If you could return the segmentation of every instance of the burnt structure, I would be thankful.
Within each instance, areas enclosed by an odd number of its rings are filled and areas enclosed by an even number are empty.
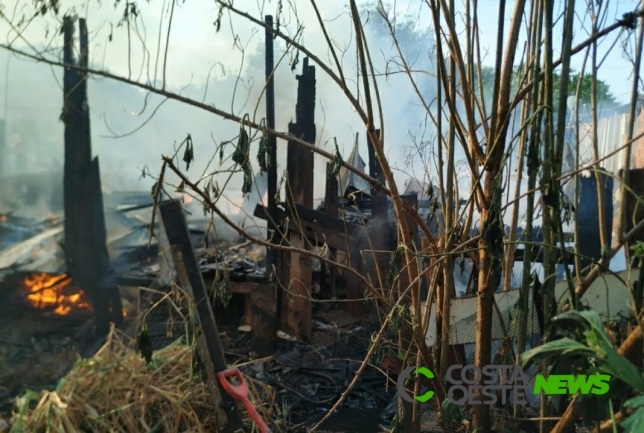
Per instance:
[[[97,333],[107,333],[110,321],[118,325],[122,319],[122,306],[118,289],[110,272],[109,257],[106,244],[106,232],[98,157],[92,158],[89,109],[87,98],[87,74],[85,70],[88,64],[88,34],[85,19],[79,19],[80,45],[80,57],[76,63],[73,55],[74,41],[75,19],[68,16],[64,18],[63,30],[64,34],[64,101],[62,117],[65,127],[64,139],[65,146],[64,180],[63,185],[65,220],[65,242],[64,246],[67,269],[75,281],[88,295],[96,317]]]
[[[283,279],[284,287],[288,287],[292,296],[282,296],[282,326],[287,332],[305,339],[309,339],[311,332],[311,311],[310,290],[312,283],[312,269],[310,257],[296,253],[285,253],[283,257]],[[309,208],[313,207],[313,183],[314,161],[313,152],[300,146],[293,142],[289,142],[287,150],[287,167],[288,177],[286,183],[286,207],[289,212],[296,215],[296,205],[301,205]],[[296,123],[290,122],[287,129],[291,135],[310,143],[315,143],[316,131],[314,118],[316,94],[315,66],[309,66],[309,58],[304,58],[303,63],[302,74],[297,76],[298,83],[296,113]],[[297,248],[307,248],[306,239],[297,233],[290,233],[290,246]]]

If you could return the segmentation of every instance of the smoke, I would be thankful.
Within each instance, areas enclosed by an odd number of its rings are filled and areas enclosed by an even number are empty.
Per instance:
[[[176,3],[172,25],[168,30],[169,2],[143,2],[137,5],[136,21],[122,22],[124,4],[68,2],[62,6],[84,12],[90,31],[90,62],[94,67],[144,83],[152,83],[167,90],[242,117],[247,114],[258,123],[265,117],[264,88],[264,30],[241,17],[224,12],[217,32],[218,8],[199,2]],[[195,161],[187,172],[194,181],[219,166],[218,145],[227,141],[225,156],[233,152],[240,125],[194,107],[145,92],[133,86],[105,78],[91,77],[88,83],[93,152],[99,156],[105,192],[121,190],[150,190],[154,180],[146,173],[159,174],[162,155],[172,155],[189,133],[193,139]],[[435,131],[417,93],[432,107],[436,94],[436,78],[422,72],[411,72],[418,89],[411,86],[408,75],[400,70],[402,63],[387,26],[373,5],[360,1],[361,17],[380,93],[370,94],[376,118],[378,113],[377,95],[382,105],[383,125],[376,119],[376,126],[385,130],[385,150],[400,190],[410,177],[436,184]],[[62,108],[62,70],[0,52],[0,67],[8,72],[3,81],[9,151],[0,161],[5,174],[58,172],[62,183],[63,145],[63,125],[59,119]],[[316,145],[333,153],[336,140],[342,156],[347,159],[358,132],[360,154],[367,161],[365,126],[338,84],[316,65]],[[435,42],[429,29],[428,11],[416,0],[387,6],[405,62],[414,71],[434,71]],[[364,92],[354,46],[355,36],[349,11],[345,2],[317,2],[341,65],[346,85],[364,107]],[[275,61],[279,64],[274,74],[277,130],[286,131],[288,122],[294,121],[297,86],[296,74],[300,72],[304,53],[287,52],[284,41],[275,41]],[[259,142],[254,140],[251,150],[256,182],[248,198],[241,195],[242,175],[219,174],[216,181],[227,193],[218,203],[223,211],[242,221],[265,196],[266,186],[255,161]],[[297,4],[297,17],[303,26],[301,41],[329,69],[338,72],[311,4]],[[21,34],[33,47],[48,47],[51,58],[60,59],[62,37],[58,32],[58,20],[48,16],[35,19]],[[482,47],[493,52],[497,18],[494,11],[481,11]],[[285,5],[279,16],[280,30],[294,36],[298,31],[293,5]],[[327,160],[315,155],[315,199],[323,198]],[[266,10],[258,11],[255,1],[237,4],[255,18],[271,13],[277,21],[276,5],[268,2]],[[286,142],[278,140],[278,177],[285,171]],[[468,169],[458,164],[460,196],[468,197],[469,179],[461,174]],[[19,5],[27,15],[33,6],[30,0],[20,0]],[[24,42],[16,40],[14,47],[31,50]],[[10,35],[13,29],[2,23],[0,31]],[[462,150],[457,149],[457,160],[463,160]]]
[[[90,34],[90,57],[93,67],[142,81],[167,78],[166,89],[240,116],[247,114],[258,123],[265,116],[264,89],[264,35],[246,21],[231,17],[232,29],[225,26],[217,34],[211,23],[217,11],[204,11],[192,4],[177,8],[168,50],[167,73],[162,72],[163,57],[158,61],[131,40],[128,59],[124,28],[111,29],[112,42],[106,43],[106,21],[113,21],[115,11],[109,5],[95,6],[88,18]],[[240,126],[198,108],[150,94],[130,85],[104,78],[91,77],[88,86],[93,151],[100,159],[104,191],[151,189],[154,179],[144,173],[159,174],[162,155],[173,155],[177,146],[190,134],[194,144],[195,161],[187,173],[194,180],[218,165],[217,145],[227,140],[226,156],[233,151]],[[6,89],[8,153],[1,163],[6,175],[56,171],[62,183],[64,125],[59,119],[63,102],[61,69],[0,52],[0,64],[7,67]],[[372,8],[363,19],[378,81],[384,120],[385,138],[386,152],[392,165],[398,168],[395,179],[402,185],[413,171],[425,172],[422,159],[408,165],[412,149],[426,146],[432,135],[426,113],[418,107],[418,99],[407,79],[390,61],[397,56],[384,22]],[[353,145],[355,133],[360,133],[359,149],[363,159],[367,159],[365,126],[338,86],[316,65],[316,105],[317,145],[333,153],[336,139],[342,156],[347,157]],[[297,86],[296,74],[301,70],[302,53],[295,67],[293,53],[286,54],[284,41],[275,40],[275,59],[279,64],[274,75],[275,88],[276,128],[285,132],[289,121],[294,121]],[[222,210],[231,214],[249,213],[265,197],[266,183],[255,162],[258,141],[254,141],[251,151],[256,182],[250,195],[241,201],[242,174],[235,174],[226,185],[227,200],[222,200]],[[431,69],[433,44],[426,30],[415,27],[412,20],[397,26],[397,38],[412,69]],[[306,26],[302,39],[303,44],[335,71],[334,65],[312,10],[298,10],[298,16]],[[354,36],[350,18],[345,8],[336,19],[325,23],[337,46],[349,46]],[[364,103],[355,52],[339,52],[347,85]],[[159,27],[160,4],[140,5],[148,29],[147,46],[151,51],[156,41],[151,30]],[[325,159],[315,156],[315,198],[323,197],[326,174]],[[414,74],[423,97],[430,102],[435,95],[435,81],[423,74]],[[34,46],[46,41],[36,23],[25,33]],[[285,171],[286,143],[278,139],[278,177]],[[320,5],[322,16],[337,16],[333,5]],[[282,30],[293,24],[293,14],[282,18]],[[62,35],[50,36],[54,46],[62,46]],[[246,48],[243,57],[232,43],[236,40]],[[229,175],[220,175],[216,178],[222,187]],[[156,73],[150,63],[160,65]],[[422,153],[426,163],[429,154]]]

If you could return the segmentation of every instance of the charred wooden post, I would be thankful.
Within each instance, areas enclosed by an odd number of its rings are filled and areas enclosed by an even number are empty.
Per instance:
[[[388,225],[388,214],[387,197],[385,193],[372,187],[372,216],[370,236],[375,250],[374,254],[375,262],[381,277],[386,275],[388,265],[390,261],[390,255],[389,253],[391,240]],[[369,175],[383,185],[387,185],[379,162],[376,157],[374,147],[369,135],[367,133],[367,139],[369,162]],[[375,284],[377,274],[373,273],[372,280]],[[380,130],[375,130],[376,135],[380,136]],[[384,284],[383,280],[380,284]]]
[[[399,415],[403,427],[403,431],[413,431],[413,416],[414,407],[417,403],[409,403],[399,398],[399,409],[403,410]],[[420,247],[419,242],[418,227],[416,222],[410,214],[405,213],[406,222],[412,242],[415,247]],[[412,339],[411,332],[404,327],[400,332],[399,337],[399,348],[404,354],[407,349],[411,347]],[[403,269],[399,277],[399,296],[409,286],[410,282],[406,269]],[[416,193],[402,195],[401,199],[408,204],[416,208],[418,203],[418,197]],[[409,306],[411,302],[411,296],[407,295],[402,303],[404,305]],[[409,358],[415,363],[415,356],[416,352],[413,352]],[[414,384],[418,377],[411,378],[411,384]],[[413,364],[402,366],[406,368]],[[413,385],[409,388],[414,389]]]
[[[267,189],[268,197],[268,203],[267,203],[269,219],[267,221],[267,230],[268,240],[272,242],[278,242],[279,237],[277,234],[277,221],[278,215],[276,199],[277,191],[277,161],[276,138],[273,134],[268,137],[268,170],[267,177],[268,185]],[[265,19],[266,26],[265,33],[265,64],[266,86],[266,124],[269,129],[275,130],[275,105],[273,72],[274,68],[274,46],[272,30],[273,28],[273,17],[266,14]],[[275,270],[279,269],[278,262],[279,255],[277,250],[268,248],[266,256],[266,269],[270,274],[275,264]]]
[[[241,413],[235,401],[221,386],[217,378],[216,373],[226,370],[227,366],[224,353],[219,336],[219,332],[194,250],[184,215],[180,204],[174,201],[164,202],[159,207],[160,213],[166,232],[175,269],[180,283],[183,288],[191,297],[198,314],[201,329],[195,332],[198,338],[199,351],[207,370],[209,386],[213,396],[226,415],[226,424],[223,431],[232,433],[242,428],[242,422]]]
[[[107,235],[104,210],[103,197],[101,183],[99,158],[95,157],[92,161],[91,184],[91,193],[94,228],[93,232],[94,238],[93,244],[95,253],[97,257],[98,277],[98,284],[96,290],[96,296],[99,303],[104,303],[107,307],[109,316],[108,320],[118,325],[123,321],[123,309],[122,302],[119,290],[116,284],[115,277],[110,266],[110,259],[107,244]]]
[[[326,170],[327,176],[325,188],[324,211],[332,217],[337,217],[338,213],[338,183],[337,178],[330,170],[330,163],[326,163]],[[336,297],[336,270],[334,266],[329,269],[331,297]],[[331,247],[329,251],[334,260],[337,256],[337,249]],[[322,275],[326,275],[325,271]],[[326,265],[324,269],[326,270]]]
[[[110,321],[119,324],[122,319],[121,302],[117,287],[110,277],[109,266],[109,258],[106,245],[106,233],[98,159],[92,160],[89,109],[87,99],[87,75],[82,69],[87,68],[88,54],[88,37],[85,19],[79,19],[80,41],[80,57],[78,63],[81,70],[69,67],[76,65],[73,55],[75,21],[70,17],[64,17],[64,63],[69,66],[64,69],[64,102],[62,118],[65,125],[65,159],[64,168],[65,254],[68,271],[75,281],[88,295],[95,313],[97,332],[102,334],[107,333]]]
[[[243,294],[245,298],[244,313],[242,320],[243,324],[251,326],[250,339],[250,345],[252,349],[260,357],[265,357],[274,354],[275,350],[276,328],[276,312],[277,308],[276,297],[276,286],[271,284],[248,282],[236,282],[231,281],[231,292],[234,294]]]
[[[283,254],[283,284],[288,292],[283,298],[282,305],[282,326],[286,332],[298,338],[309,340],[311,331],[311,297],[312,269],[310,257],[295,253]],[[309,208],[313,206],[313,153],[299,146],[293,142],[288,142],[287,170],[288,174],[286,185],[287,206],[293,215],[297,215],[295,204],[303,205]],[[316,131],[314,120],[315,102],[315,66],[309,66],[308,57],[303,60],[303,69],[302,74],[297,76],[298,84],[296,111],[296,123],[289,123],[289,133],[309,143],[315,143]],[[290,234],[290,243],[293,248],[307,248],[306,239],[295,233]]]

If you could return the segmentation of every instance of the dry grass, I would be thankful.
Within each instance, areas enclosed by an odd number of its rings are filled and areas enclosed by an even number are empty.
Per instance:
[[[17,411],[14,415],[11,433],[32,432],[63,432],[67,433],[86,432],[160,433],[191,432],[217,432],[216,412],[213,407],[213,401],[207,387],[195,374],[192,369],[193,349],[189,346],[176,343],[154,353],[153,361],[149,365],[112,330],[105,345],[92,358],[78,361],[68,375],[61,380],[56,391],[41,393],[29,392],[17,400]],[[273,392],[259,392],[265,396],[273,397]],[[251,392],[258,393],[256,387],[251,385]],[[272,401],[265,406],[272,407]]]

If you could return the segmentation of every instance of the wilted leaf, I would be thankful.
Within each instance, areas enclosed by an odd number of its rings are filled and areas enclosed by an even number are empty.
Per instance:
[[[194,160],[194,153],[192,140],[190,134],[188,134],[187,138],[184,140],[186,144],[186,146],[183,157],[183,160],[186,164],[186,170],[188,170],[190,165]]]
[[[248,134],[242,124],[240,128],[240,132],[238,140],[237,146],[233,154],[232,158],[234,162],[240,165],[244,165],[247,160],[249,149],[249,139]]]
[[[150,363],[152,359],[153,347],[152,341],[147,331],[147,325],[143,324],[141,331],[137,339],[136,346],[136,351],[140,353],[142,357],[146,360],[146,363]]]
[[[268,162],[267,164],[268,158],[267,156],[268,152],[268,137],[265,133],[260,139],[259,148],[257,156],[257,160],[260,168],[260,173],[264,173],[268,171]]]

